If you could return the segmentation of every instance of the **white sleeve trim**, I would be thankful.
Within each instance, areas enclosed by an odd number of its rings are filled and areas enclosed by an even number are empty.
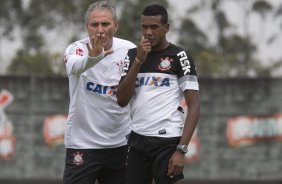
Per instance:
[[[182,91],[189,90],[197,90],[198,91],[199,90],[199,86],[198,82],[194,82],[188,81],[187,82],[183,82],[180,86],[180,87]]]
[[[90,68],[94,66],[104,58],[105,53],[104,48],[102,52],[99,56],[95,57],[89,57],[88,54],[83,56],[80,56],[70,53],[70,55],[67,59],[66,68],[67,66],[67,74],[70,75],[79,75]]]
[[[101,54],[95,57],[90,57],[88,54],[88,60],[86,68],[87,68],[87,69],[92,67],[93,66],[94,66],[104,58],[105,52],[104,47],[101,53]]]

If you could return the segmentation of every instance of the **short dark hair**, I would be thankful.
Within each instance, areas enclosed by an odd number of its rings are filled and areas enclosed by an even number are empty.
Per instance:
[[[157,4],[152,4],[154,5],[150,5],[146,7],[143,11],[142,15],[145,16],[154,16],[161,15],[161,20],[163,24],[167,24],[168,22],[168,14],[166,8],[161,5]]]

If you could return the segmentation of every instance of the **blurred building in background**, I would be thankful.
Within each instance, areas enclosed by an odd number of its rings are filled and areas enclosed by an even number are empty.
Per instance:
[[[185,168],[185,181],[192,183],[213,183],[238,184],[244,182],[254,183],[277,184],[282,182],[282,160],[281,156],[282,148],[282,102],[282,79],[261,78],[253,79],[244,78],[238,79],[222,79],[200,78],[201,111],[201,115],[197,130],[197,138],[190,149],[192,158],[187,160],[187,164]],[[0,107],[6,118],[10,123],[9,127],[0,118],[0,184],[25,183],[61,183],[64,165],[65,151],[62,140],[69,100],[67,78],[61,77],[25,77],[3,76],[0,79],[0,102],[5,102],[9,98],[9,94],[13,96],[13,100],[4,108]],[[3,133],[4,127],[11,132],[10,137]]]

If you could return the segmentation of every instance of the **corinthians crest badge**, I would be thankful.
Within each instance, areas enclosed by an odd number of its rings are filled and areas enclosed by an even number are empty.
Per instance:
[[[83,157],[83,153],[81,153],[77,152],[73,154],[74,158],[73,159],[73,163],[78,166],[82,165],[84,162]]]
[[[171,67],[171,62],[174,60],[168,57],[164,57],[166,58],[160,58],[161,61],[158,67],[158,69],[162,71],[166,71],[170,69]]]

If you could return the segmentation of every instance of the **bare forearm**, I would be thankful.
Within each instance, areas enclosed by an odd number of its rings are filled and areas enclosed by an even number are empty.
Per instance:
[[[188,113],[186,118],[185,121],[183,133],[180,142],[180,144],[183,144],[188,145],[191,139],[197,125],[200,115],[200,104],[199,95],[198,91],[188,91],[190,92],[185,91],[184,93],[186,102],[188,106]]]
[[[134,62],[131,67],[127,75],[126,76],[120,84],[117,91],[117,103],[122,107],[126,106],[129,102],[131,99],[134,93],[135,84],[138,73],[141,67],[141,64],[137,62]]]
[[[147,55],[151,50],[151,46],[149,41],[142,36],[141,40],[137,48],[137,53],[133,63],[125,78],[123,79],[118,88],[117,93],[117,103],[122,107],[126,106],[129,102],[134,94],[135,85],[137,77],[137,76],[142,65],[146,59]]]
[[[179,144],[183,144],[188,145],[196,128],[200,113],[199,114],[199,110],[195,110],[189,109],[189,112],[186,118],[186,119],[182,136]]]

